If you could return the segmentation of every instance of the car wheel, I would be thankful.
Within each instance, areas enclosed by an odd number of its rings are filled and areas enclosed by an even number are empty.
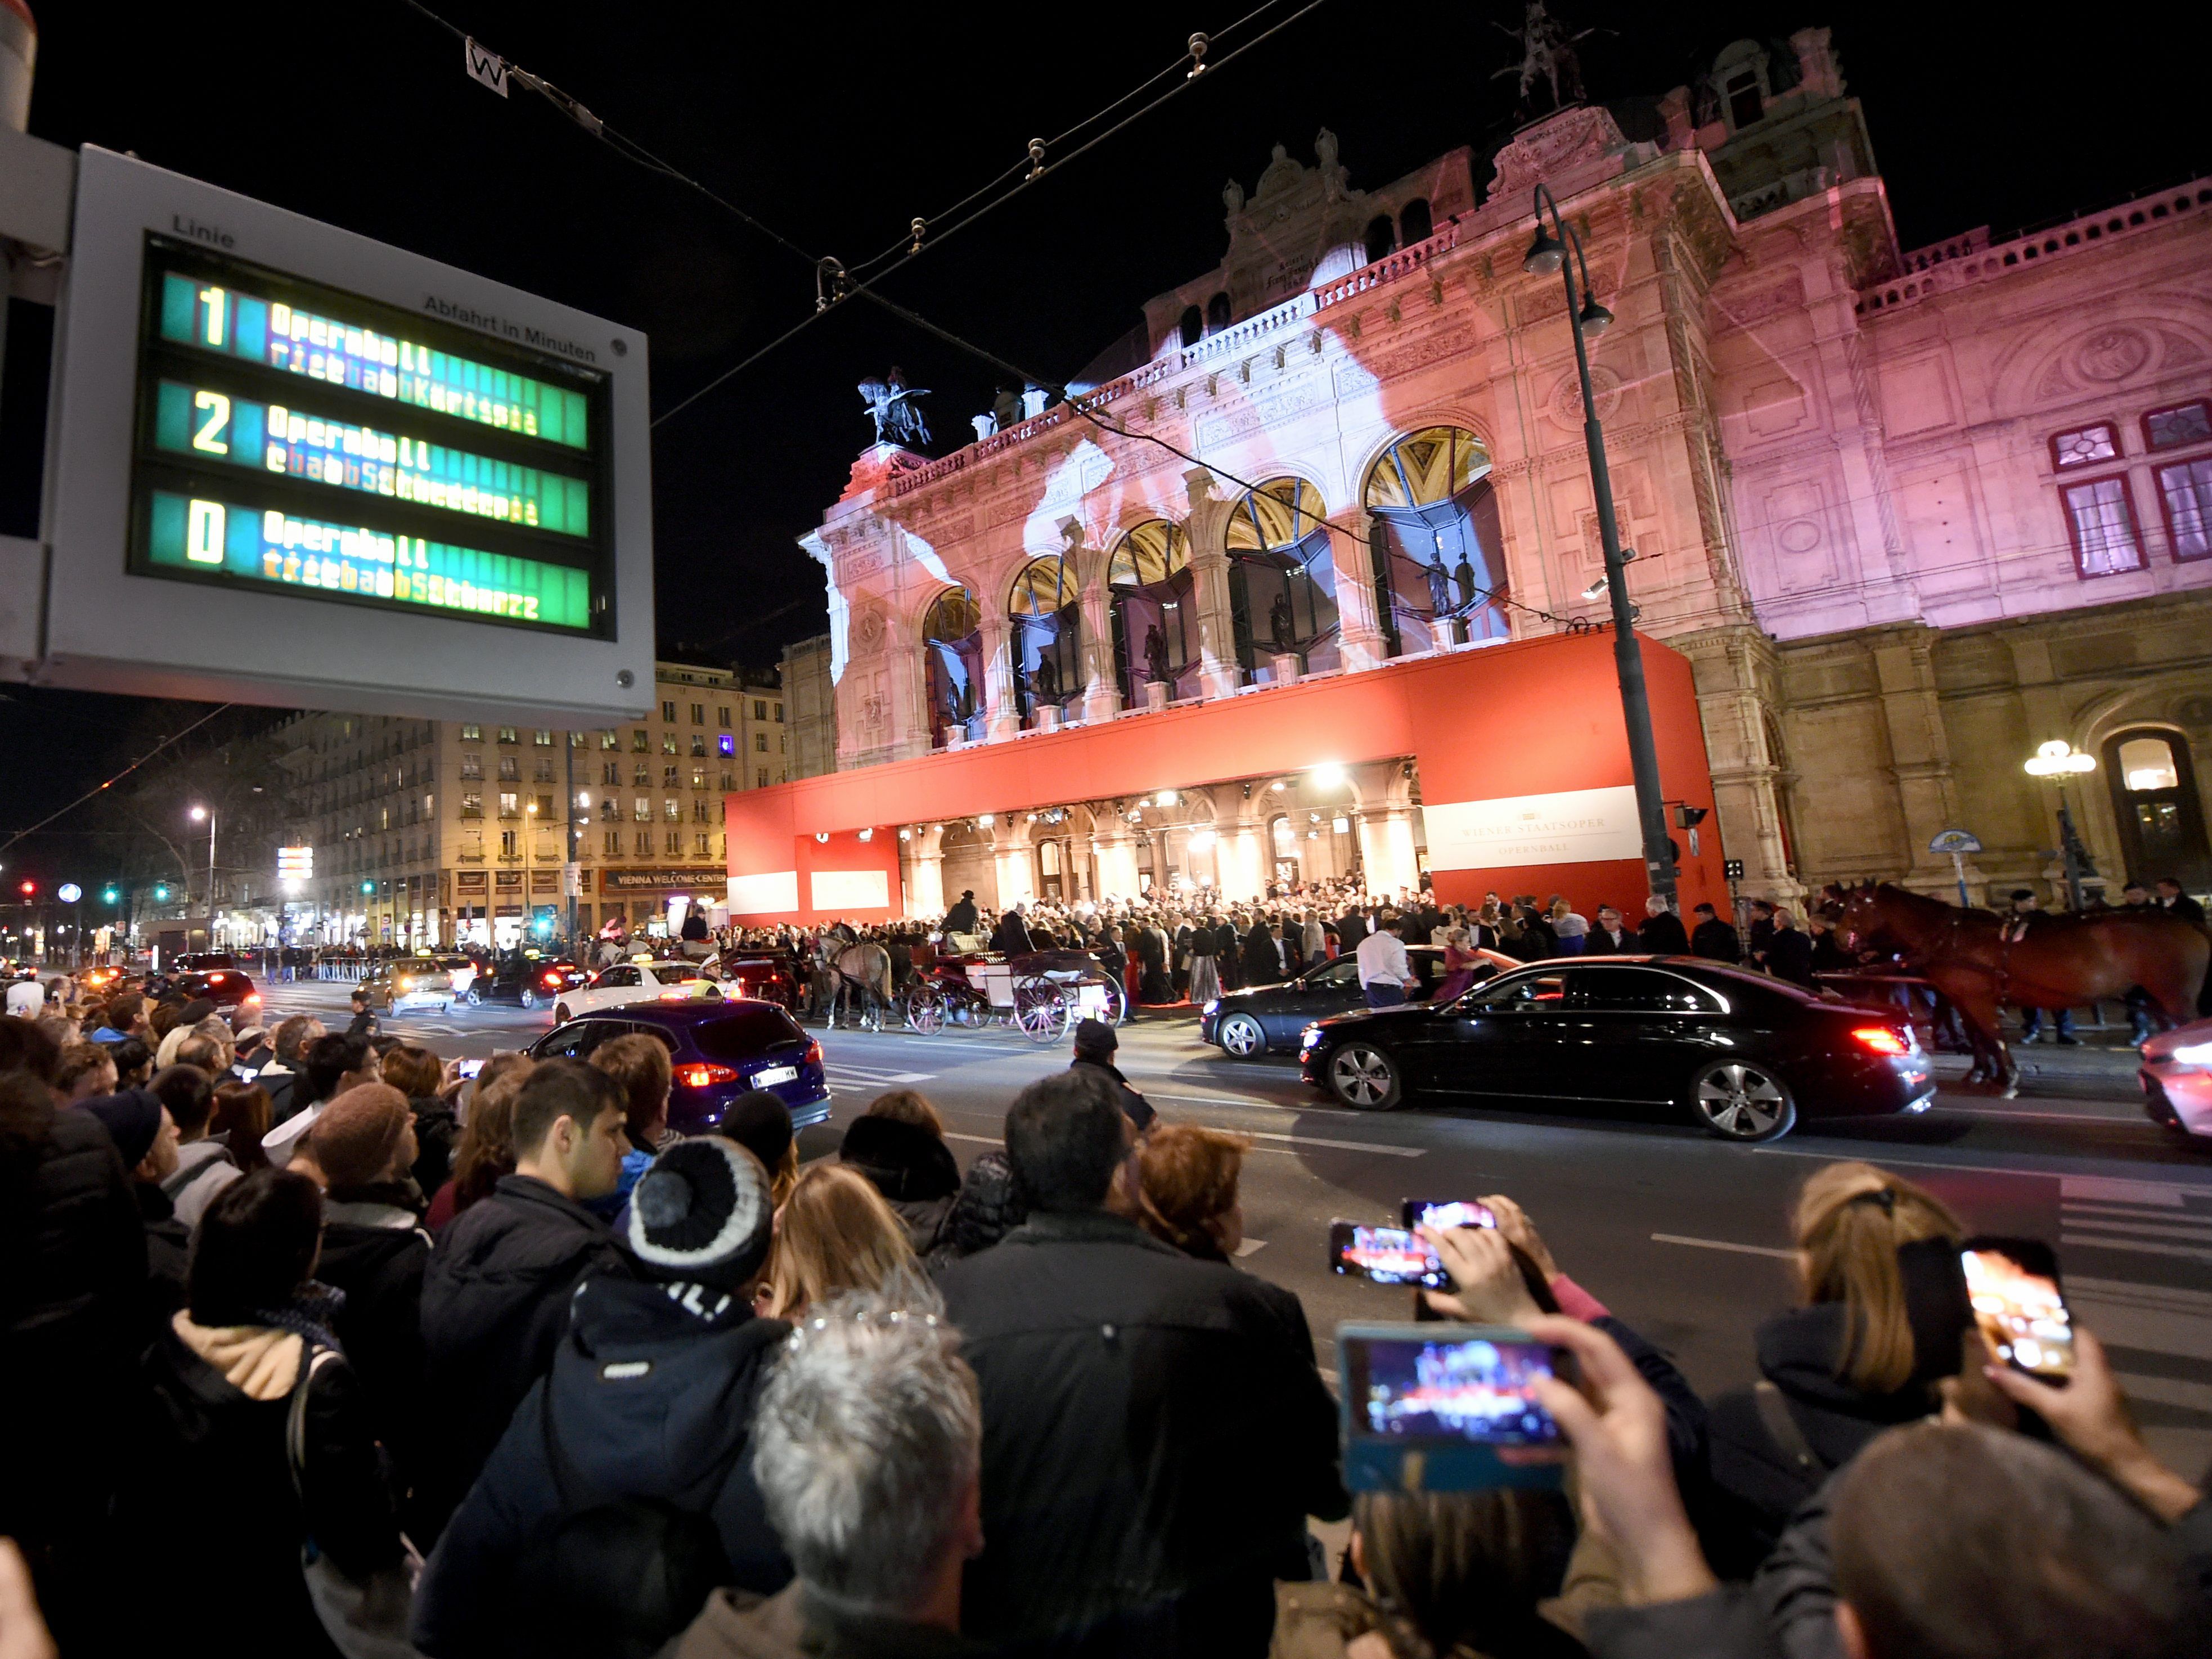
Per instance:
[[[1755,1062],[1731,1060],[1711,1062],[1698,1072],[1691,1086],[1692,1103],[1701,1124],[1717,1137],[1736,1142],[1763,1142],[1780,1138],[1793,1128],[1797,1113],[1787,1085],[1766,1066]]]
[[[519,993],[519,1004],[524,1010],[533,1009],[537,1003],[537,999],[533,991],[526,985]]]
[[[556,1024],[568,1023],[572,1017],[566,1005],[556,1006],[554,1016]]]
[[[1401,1079],[1395,1060],[1386,1053],[1368,1044],[1354,1042],[1338,1048],[1328,1061],[1328,1079],[1332,1091],[1345,1105],[1361,1110],[1383,1110],[1396,1107],[1402,1099]]]
[[[481,1006],[482,997],[479,992],[472,988],[465,994],[465,1000],[468,1006],[473,1007]]]
[[[1264,1030],[1250,1015],[1238,1013],[1223,1021],[1217,1033],[1218,1041],[1224,1054],[1239,1060],[1250,1060],[1264,1054],[1267,1047]]]

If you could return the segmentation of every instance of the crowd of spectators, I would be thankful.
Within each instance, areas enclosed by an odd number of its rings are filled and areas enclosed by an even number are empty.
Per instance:
[[[896,1090],[847,1126],[838,1153],[803,1166],[781,1103],[750,1096],[709,1135],[668,1134],[668,1060],[648,1038],[576,1061],[501,1055],[470,1079],[422,1047],[286,1020],[272,1032],[131,994],[0,1024],[0,1224],[8,1231],[0,1565],[0,1655],[130,1652],[823,1659],[1000,1653],[1402,1659],[1786,1656],[1790,1659],[2170,1658],[2212,1649],[2212,1505],[2147,1449],[2093,1330],[2063,1388],[1991,1364],[1969,1319],[1938,1317],[1911,1294],[1913,1251],[1958,1247],[1965,1224],[1930,1194],[1871,1164],[1825,1164],[1804,1185],[1792,1222],[1802,1297],[1757,1329],[1758,1387],[1703,1400],[1667,1355],[1561,1267],[1532,1218],[1504,1194],[1485,1197],[1498,1225],[1430,1234],[1452,1287],[1417,1293],[1409,1316],[1522,1328],[1575,1362],[1536,1386],[1571,1450],[1564,1488],[1347,1492],[1338,1413],[1298,1297],[1240,1267],[1242,1139],[1153,1116],[1099,1042],[1010,1102],[1002,1141],[961,1169],[928,1100]],[[1314,1527],[1349,1518],[1348,1543],[1330,1559]]]

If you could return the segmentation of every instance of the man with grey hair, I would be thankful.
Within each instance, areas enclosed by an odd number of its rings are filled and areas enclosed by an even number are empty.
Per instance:
[[[717,1589],[676,1649],[677,1659],[764,1659],[765,1655],[843,1654],[952,1656],[979,1651],[958,1637],[964,1565],[981,1552],[981,1411],[976,1378],[957,1352],[958,1333],[928,1310],[855,1293],[823,1305],[796,1328],[756,1411],[752,1468],[769,1518],[798,1571],[794,1583],[774,1597]]]

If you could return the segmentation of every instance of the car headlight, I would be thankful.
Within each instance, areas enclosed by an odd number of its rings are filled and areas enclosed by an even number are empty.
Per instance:
[[[1210,1018],[1218,1013],[1220,1005],[1218,998],[1209,1000],[1202,1009],[1202,1016]]]
[[[1301,1032],[1301,1045],[1302,1050],[1318,1046],[1323,1037],[1319,1024],[1305,1026]]]
[[[2212,1067],[2212,1042],[2179,1046],[2171,1052],[2171,1058],[2174,1060],[2185,1064]]]

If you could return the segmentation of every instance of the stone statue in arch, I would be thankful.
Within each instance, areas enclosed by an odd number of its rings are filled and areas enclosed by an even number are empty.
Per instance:
[[[1222,196],[1228,214],[1232,216],[1243,212],[1246,204],[1246,193],[1240,181],[1231,177],[1224,185]]]

